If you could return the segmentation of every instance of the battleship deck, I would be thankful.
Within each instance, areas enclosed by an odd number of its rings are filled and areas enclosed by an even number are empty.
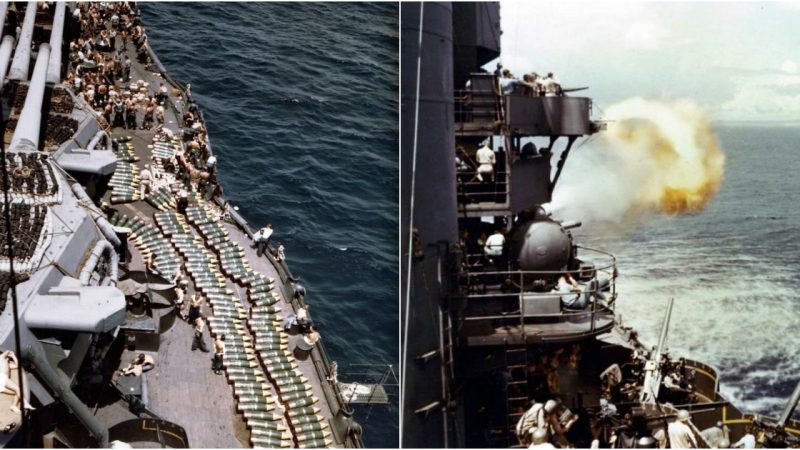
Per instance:
[[[83,361],[91,340],[114,336],[103,361],[91,361],[91,376],[112,373],[111,382],[92,394],[98,399],[90,415],[99,420],[99,432],[94,419],[79,418],[81,424],[92,430],[95,444],[118,438],[145,448],[169,433],[172,446],[213,447],[361,447],[360,428],[348,418],[352,414],[339,393],[322,341],[309,347],[294,330],[284,331],[280,321],[303,305],[303,295],[294,295],[294,279],[285,264],[268,255],[260,258],[252,247],[252,229],[236,211],[222,211],[226,201],[212,179],[213,197],[197,177],[181,183],[179,157],[186,149],[183,116],[192,102],[189,93],[168,75],[148,46],[154,65],[139,64],[133,42],[123,49],[132,62],[130,83],[147,82],[147,95],[154,95],[163,83],[169,90],[164,106],[164,130],[112,127],[66,83],[47,88],[45,143],[16,158],[27,158],[21,168],[35,167],[46,186],[27,182],[25,192],[34,206],[13,212],[49,240],[50,215],[54,208],[46,209],[36,202],[57,206],[68,219],[57,224],[63,236],[51,252],[60,251],[43,267],[32,264],[37,283],[42,283],[43,274],[59,270],[58,279],[77,279],[77,267],[88,266],[87,260],[100,256],[82,248],[73,252],[67,270],[60,259],[77,240],[83,246],[106,245],[104,256],[113,269],[108,276],[106,261],[81,272],[81,286],[115,291],[123,322],[118,313],[109,330],[87,332],[84,317],[73,317],[83,325],[65,324],[82,332],[46,342],[63,361],[47,383],[51,387],[67,377],[74,391],[86,390],[76,372],[90,365],[90,357]],[[216,375],[211,368],[213,352],[191,350],[195,332],[176,309],[174,284],[179,274],[189,282],[186,298],[198,292],[203,300],[201,312],[206,322],[203,339],[210,349],[215,335],[226,334],[224,368]],[[13,127],[20,122],[20,107],[31,91],[43,88],[23,79],[7,90],[17,102],[10,107],[4,140],[10,145]],[[83,429],[70,425],[75,419],[70,414],[58,420],[57,431],[41,437],[47,444],[84,442]],[[119,285],[109,222],[117,233],[129,228],[130,261],[119,261]],[[119,431],[124,422],[138,417],[129,410],[138,408],[139,398],[146,410],[138,416],[155,419],[169,428]],[[149,354],[156,364],[140,377],[122,375],[121,370],[139,353]],[[137,175],[150,163],[154,176],[152,193],[139,200]],[[179,186],[189,191],[189,213],[176,213],[175,195]],[[46,406],[61,404],[38,384],[37,398]],[[40,324],[33,338],[44,342],[51,330]],[[32,252],[50,245],[46,239],[36,246],[23,242],[21,249]],[[89,150],[106,134],[107,150]],[[94,197],[108,217],[94,208],[87,196]],[[71,407],[89,411],[75,399],[69,399]],[[53,281],[45,280],[40,292],[53,288]],[[39,47],[42,61],[47,58],[47,47]],[[111,138],[125,138],[119,142],[112,151]],[[42,167],[56,168],[49,177]],[[40,363],[37,372],[52,368]],[[147,423],[138,421],[135,426],[144,429]],[[144,263],[154,255],[154,266]],[[30,305],[26,295],[22,311]],[[136,123],[144,122],[140,110]],[[74,319],[61,315],[62,323]],[[86,192],[74,186],[79,181]]]
[[[216,375],[210,370],[212,353],[189,350],[193,335],[192,326],[177,320],[160,338],[160,347],[154,355],[156,367],[146,374],[150,402],[147,408],[162,418],[182,425],[186,430],[191,446],[231,448],[251,446],[250,435],[242,416],[238,414],[233,390],[224,374]],[[281,276],[270,258],[256,256],[250,236],[236,225],[225,222],[224,226],[231,240],[244,250],[244,259],[254,271],[278,281],[274,290],[280,297],[278,304],[283,316],[294,313],[294,308],[281,280]],[[314,404],[326,423],[334,415],[328,400],[332,393],[326,392],[312,358],[298,359],[298,369],[309,381],[314,396],[320,400]],[[150,162],[154,130],[128,130],[114,128],[113,137],[130,136],[130,144],[138,158],[136,166],[141,170],[146,162]],[[149,225],[156,226],[153,216],[158,210],[140,199],[132,203],[113,205],[119,214],[140,217]],[[186,106],[186,98],[182,95],[175,98],[171,88],[168,101],[172,107],[165,108],[165,128],[171,129],[177,137],[181,135],[179,115]],[[133,64],[131,83],[141,79],[149,83],[152,93],[161,83],[168,84],[159,74],[147,70],[137,62],[131,45],[128,49]],[[140,252],[131,245],[133,257],[128,269],[133,272],[145,270]],[[227,277],[226,284],[236,297],[247,299],[247,290]],[[124,367],[136,352],[126,351],[121,358],[120,368]],[[214,317],[213,312],[207,301],[202,308],[202,314]],[[207,328],[204,337],[209,345],[213,338],[210,334],[211,329]],[[196,292],[196,285],[191,283],[186,297]],[[300,336],[290,336],[289,348],[294,347],[294,342]],[[243,300],[242,305],[249,311],[250,303]],[[215,207],[214,202],[201,202],[209,207]],[[276,384],[271,382],[272,394],[276,392]],[[286,417],[280,421],[288,428]],[[342,446],[345,442],[337,442],[334,446]],[[104,199],[110,200],[110,191]],[[161,311],[166,315],[170,308]],[[200,237],[195,228],[194,235]]]

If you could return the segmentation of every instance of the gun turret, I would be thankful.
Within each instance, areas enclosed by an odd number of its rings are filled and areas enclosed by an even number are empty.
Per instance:
[[[657,399],[662,381],[662,367],[663,363],[662,358],[665,346],[674,302],[674,298],[670,298],[668,303],[657,347],[651,353],[650,357],[645,363],[645,376],[639,399],[640,403],[655,403]]]

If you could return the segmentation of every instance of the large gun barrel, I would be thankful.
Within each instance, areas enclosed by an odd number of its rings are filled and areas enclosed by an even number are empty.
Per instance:
[[[4,1],[0,2],[0,36],[4,35],[3,34],[5,22],[5,18],[7,13],[8,3],[7,1]]]
[[[674,298],[670,298],[667,307],[657,347],[652,352],[649,359],[645,364],[645,376],[639,398],[639,401],[643,403],[656,403],[662,380],[661,366],[662,364],[662,355],[664,352],[674,302]]]
[[[674,302],[674,298],[670,298],[667,307],[664,320],[662,324],[662,328],[660,333],[658,345],[658,353],[663,353],[666,343],[671,316]]]
[[[30,0],[27,4],[23,24],[17,44],[9,74],[9,79],[21,81],[28,79],[31,54],[31,45],[35,23],[37,7],[37,2]]]
[[[791,419],[792,415],[800,402],[800,381],[799,381],[790,399],[780,417],[778,423],[778,427],[783,428],[790,419]]]
[[[65,2],[56,2],[56,7],[54,15],[53,24],[50,39],[50,46],[51,52],[47,72],[47,83],[57,84],[61,82],[61,55],[63,35],[65,12],[66,5]]]
[[[23,108],[20,114],[16,128],[11,141],[11,149],[16,149],[21,146],[32,146],[34,150],[38,150],[41,120],[41,112],[45,88],[47,68],[50,54],[50,49],[48,44],[41,44],[39,50],[35,66]]]
[[[0,45],[0,89],[5,82],[8,69],[11,58],[11,54],[13,50],[14,44],[14,37],[9,35],[3,37],[2,42]]]

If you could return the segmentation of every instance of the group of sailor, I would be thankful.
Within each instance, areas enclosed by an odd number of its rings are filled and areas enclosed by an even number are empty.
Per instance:
[[[131,59],[125,55],[130,35],[135,46],[141,47],[147,44],[139,21],[138,10],[132,9],[125,3],[121,3],[116,10],[107,4],[80,5],[75,11],[78,18],[83,10],[86,18],[79,20],[82,31],[82,36],[70,42],[70,54],[71,66],[66,81],[84,101],[102,115],[110,126],[131,129],[149,129],[154,125],[164,125],[164,106],[157,96],[148,95],[148,85],[142,79],[131,85]]]
[[[563,91],[561,86],[552,72],[548,72],[546,76],[542,77],[535,72],[528,74],[524,74],[521,80],[514,76],[512,72],[506,68],[504,69],[501,63],[498,63],[494,73],[498,80],[502,93],[506,95],[516,92],[519,92],[529,96],[542,96],[551,97],[563,95]]]
[[[104,117],[109,126],[130,129],[149,129],[156,125],[163,125],[165,120],[163,96],[149,94],[149,85],[141,79],[132,84],[131,73],[132,61],[125,55],[129,42],[146,55],[146,39],[137,8],[131,6],[126,2],[116,3],[90,3],[80,4],[74,9],[73,18],[81,30],[81,36],[70,42],[70,67],[66,81],[83,101]],[[140,62],[146,61],[140,56]]]
[[[577,421],[579,416],[571,413],[554,399],[549,399],[545,403],[533,402],[532,406],[522,415],[516,426],[516,434],[521,444],[528,446],[533,449],[542,449],[555,448],[551,441],[556,443],[562,449],[570,446],[566,438],[566,434]]]
[[[579,415],[573,414],[556,400],[550,399],[544,403],[536,402],[522,415],[516,425],[515,431],[521,445],[534,449],[571,448],[566,435],[578,419]],[[691,422],[691,412],[682,409],[677,411],[674,418],[666,427],[666,432],[662,429],[656,430],[652,437],[646,437],[637,441],[636,445],[645,448],[699,448],[702,440],[702,446],[712,448],[756,448],[756,439],[752,433],[748,433],[732,446],[729,437],[729,430],[721,422],[700,432]],[[599,448],[600,442],[596,438],[591,444],[590,448]],[[608,445],[615,447],[616,435]],[[606,407],[614,407],[606,402]]]

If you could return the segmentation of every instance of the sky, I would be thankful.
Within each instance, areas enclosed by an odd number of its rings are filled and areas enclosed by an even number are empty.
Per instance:
[[[601,109],[631,97],[689,99],[701,106],[713,121],[800,121],[800,3],[748,3],[706,2],[702,3],[542,2],[501,1],[502,45],[501,62],[518,76],[531,72],[542,74],[553,71],[564,87],[590,86],[590,90],[579,93],[591,97]]]

